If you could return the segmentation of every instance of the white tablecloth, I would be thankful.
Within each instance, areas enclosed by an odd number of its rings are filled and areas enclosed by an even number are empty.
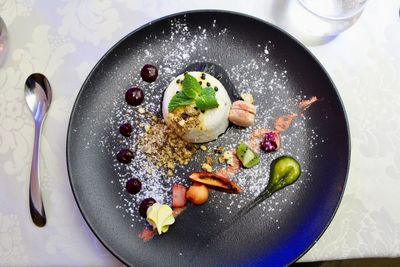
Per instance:
[[[179,0],[163,1],[106,0],[96,1],[65,0],[61,1],[9,0],[0,2],[1,15],[8,26],[10,46],[5,63],[0,70],[0,265],[41,265],[56,266],[60,265],[115,266],[122,265],[97,240],[83,220],[72,194],[67,174],[65,152],[66,133],[69,116],[75,98],[85,78],[94,65],[113,44],[134,29],[156,18],[179,11],[205,8],[228,9],[250,14],[272,22],[271,7],[273,0],[223,1],[206,0],[198,1]],[[370,0],[360,20],[352,27],[325,45],[310,47],[311,52],[321,61],[333,79],[344,102],[350,125],[352,151],[350,172],[345,193],[337,214],[326,232],[310,251],[302,257],[300,261],[308,261],[364,257],[400,256],[400,210],[398,206],[400,183],[400,73],[400,35],[399,2],[394,0]],[[23,89],[26,77],[33,72],[42,72],[49,78],[54,91],[54,98],[44,129],[42,143],[42,180],[48,223],[44,228],[36,228],[30,220],[28,204],[28,191],[31,154],[33,143],[33,121],[24,99]]]

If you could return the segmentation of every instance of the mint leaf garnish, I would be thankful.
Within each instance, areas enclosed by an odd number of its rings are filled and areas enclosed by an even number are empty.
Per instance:
[[[195,99],[201,92],[202,88],[200,84],[198,83],[197,79],[189,74],[186,73],[182,82],[182,92],[189,98]]]
[[[198,108],[203,111],[209,109],[215,108],[219,106],[219,105],[215,96],[215,91],[213,88],[207,87],[205,88],[203,88],[200,94],[195,100],[195,101],[197,108]]]
[[[177,108],[183,106],[187,106],[195,103],[197,108],[198,108],[202,111],[218,107],[219,105],[215,96],[215,90],[210,87],[202,88],[198,82],[196,78],[186,73],[182,82],[182,91],[174,95],[171,100],[168,106],[168,111],[173,112]]]
[[[170,102],[169,101],[168,110],[170,112],[172,112],[177,108],[181,106],[187,106],[192,104],[194,100],[192,98],[188,98],[186,95],[181,92],[180,93],[176,93],[172,98]]]

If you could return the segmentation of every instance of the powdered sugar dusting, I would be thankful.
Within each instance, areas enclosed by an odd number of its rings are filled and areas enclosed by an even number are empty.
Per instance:
[[[156,82],[149,84],[142,81],[137,69],[128,73],[120,73],[116,68],[115,73],[119,81],[116,86],[122,92],[118,97],[110,100],[111,112],[105,123],[107,128],[104,135],[100,137],[98,145],[105,154],[115,155],[120,148],[129,148],[136,153],[131,164],[123,165],[114,160],[113,166],[116,177],[110,179],[110,183],[120,184],[120,204],[115,207],[122,211],[121,216],[127,216],[133,221],[144,221],[138,213],[138,206],[144,198],[152,197],[161,203],[171,204],[171,186],[177,182],[189,186],[188,176],[191,172],[200,171],[201,163],[208,152],[200,151],[193,160],[191,165],[178,167],[174,178],[167,177],[165,170],[157,169],[137,148],[136,142],[144,133],[144,126],[149,123],[148,113],[160,116],[162,95],[162,90],[186,67],[200,58],[204,61],[219,64],[223,55],[214,54],[210,45],[210,40],[218,40],[219,44],[232,37],[227,28],[220,28],[216,19],[210,21],[211,29],[187,24],[184,19],[171,19],[170,30],[161,32],[159,36],[155,35],[148,35],[139,48],[132,49],[128,47],[127,52],[135,55],[135,62],[131,63],[138,68],[148,63],[156,65],[159,71],[159,76]],[[250,93],[254,96],[257,113],[255,126],[245,129],[232,128],[216,141],[207,144],[210,151],[223,142],[226,150],[235,148],[240,142],[249,140],[251,132],[260,128],[273,129],[274,118],[293,113],[298,111],[298,103],[304,96],[294,95],[288,84],[290,74],[283,64],[278,64],[271,59],[275,48],[274,44],[270,41],[265,44],[257,44],[257,54],[243,52],[241,61],[224,69],[239,93]],[[233,179],[245,192],[239,196],[217,192],[213,192],[207,205],[199,208],[205,213],[212,209],[222,211],[216,223],[225,221],[227,214],[232,214],[255,198],[267,185],[269,172],[269,165],[276,157],[289,154],[295,156],[305,154],[301,147],[296,145],[300,142],[309,144],[310,148],[317,146],[320,141],[317,130],[307,128],[307,120],[312,119],[305,114],[304,118],[297,118],[293,123],[290,130],[281,136],[281,149],[271,154],[261,153],[261,165],[251,169],[245,169],[238,173]],[[312,178],[307,166],[306,157],[299,157],[301,166],[304,166],[300,181],[284,192],[278,192],[261,204],[265,217],[279,229],[280,219],[269,215],[270,211],[280,212],[285,205],[294,205],[293,201],[288,201],[287,195],[298,191],[302,186],[302,181]],[[145,108],[146,114],[140,114],[137,107],[126,106],[123,95],[126,89],[126,84],[142,87],[145,93],[145,99],[141,107]],[[125,183],[133,175],[142,181],[142,189],[137,195],[130,195],[125,190]],[[131,138],[123,138],[117,131],[119,125],[128,122],[134,125],[134,131]],[[272,99],[271,103],[261,103],[259,99]],[[146,92],[155,92],[149,97]],[[116,59],[121,56],[116,54]]]

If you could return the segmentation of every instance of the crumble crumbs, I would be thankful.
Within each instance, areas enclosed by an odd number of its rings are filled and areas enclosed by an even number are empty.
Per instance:
[[[183,136],[191,130],[196,128],[200,128],[201,126],[200,118],[199,118],[201,113],[195,107],[191,106],[184,106],[186,107],[181,107],[177,108],[171,113],[169,113],[168,118],[168,122],[169,126],[173,128],[176,133],[180,136]]]
[[[182,139],[171,129],[167,126],[163,120],[157,118],[153,115],[150,122],[146,126],[146,130],[143,136],[139,137],[138,142],[137,140],[139,150],[143,152],[151,162],[153,162],[158,168],[162,167],[168,169],[167,174],[170,177],[174,175],[176,164],[187,165],[198,149],[197,146]]]
[[[212,166],[208,165],[210,164],[204,163],[203,162],[202,166],[201,166],[204,171],[208,172],[212,172]]]

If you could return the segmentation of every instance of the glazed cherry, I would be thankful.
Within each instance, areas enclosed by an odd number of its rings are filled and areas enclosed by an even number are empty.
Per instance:
[[[133,158],[133,152],[131,150],[127,149],[121,149],[117,154],[117,160],[122,163],[126,164],[130,163]]]
[[[151,198],[147,198],[143,200],[142,201],[139,207],[139,213],[142,217],[146,218],[147,216],[147,211],[149,207],[156,203],[155,199]]]
[[[128,193],[132,194],[136,194],[140,192],[142,186],[140,180],[139,180],[136,178],[131,178],[126,182],[126,186],[125,187]]]
[[[142,90],[139,88],[135,87],[127,90],[125,94],[125,99],[128,104],[133,106],[137,106],[139,105],[143,102],[144,98],[144,94]]]
[[[158,69],[153,65],[147,64],[142,68],[141,72],[141,76],[143,80],[150,83],[155,81],[158,75]]]
[[[132,125],[129,123],[125,123],[121,125],[120,124],[119,131],[122,135],[126,137],[130,137],[131,134],[133,130]]]

